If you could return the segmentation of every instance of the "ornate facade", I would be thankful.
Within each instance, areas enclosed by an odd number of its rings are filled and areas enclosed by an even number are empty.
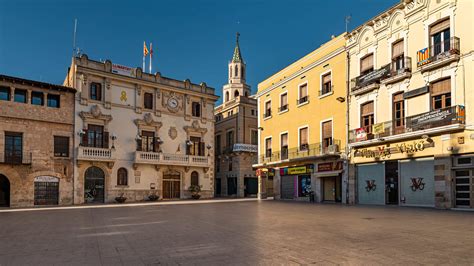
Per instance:
[[[241,54],[239,42],[239,35],[237,32],[237,40],[232,59],[228,65],[229,74],[228,77],[228,84],[223,86],[223,103],[214,110],[216,121],[215,139],[216,151],[216,196],[225,196],[248,197],[257,196],[258,189],[257,180],[255,173],[252,169],[252,165],[256,159],[258,139],[257,126],[257,110],[256,101],[251,95],[250,86],[246,84],[246,65]]]
[[[189,186],[194,185],[201,186],[201,196],[205,198],[213,197],[214,193],[214,104],[218,97],[214,95],[214,89],[209,87],[205,83],[193,84],[188,80],[180,81],[164,77],[159,73],[153,74],[143,73],[141,68],[131,68],[115,64],[110,61],[100,62],[88,59],[86,55],[73,58],[72,65],[64,83],[77,89],[75,113],[75,203],[94,202],[113,202],[116,197],[123,196],[129,201],[144,201],[151,195],[156,195],[163,199],[182,199],[190,197]]]

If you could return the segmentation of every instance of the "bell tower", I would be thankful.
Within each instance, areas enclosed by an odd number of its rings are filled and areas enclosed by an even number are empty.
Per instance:
[[[235,98],[239,96],[249,97],[251,93],[250,88],[246,83],[246,65],[241,54],[239,42],[240,33],[237,32],[236,37],[236,44],[232,58],[228,65],[228,84],[224,85],[223,90],[223,101],[224,103]]]

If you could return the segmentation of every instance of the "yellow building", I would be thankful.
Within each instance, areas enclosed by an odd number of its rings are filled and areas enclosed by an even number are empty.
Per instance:
[[[474,97],[472,80],[474,49],[472,29],[473,1],[403,0],[347,34],[346,46],[349,54],[349,77],[351,81],[349,104],[349,140],[351,169],[350,173],[350,198],[361,204],[392,204],[404,206],[421,206],[443,208],[461,207],[474,208],[474,152],[473,115]]]
[[[346,81],[347,77],[346,64],[345,41],[343,33],[322,45],[317,49],[273,75],[258,85],[257,101],[258,106],[259,142],[259,161],[254,166],[259,177],[259,197],[273,196],[277,199],[298,199],[307,200],[311,190],[314,192],[316,201],[323,201],[346,202],[346,183],[347,177],[346,164],[343,159],[346,145],[346,96],[347,91]]]

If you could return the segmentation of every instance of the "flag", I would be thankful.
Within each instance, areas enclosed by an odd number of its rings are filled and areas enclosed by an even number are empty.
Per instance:
[[[376,124],[373,124],[372,127],[372,133],[375,134],[381,134],[385,132],[384,123],[380,123]]]
[[[153,52],[152,43],[150,43],[150,51],[149,52],[151,58],[153,56]]]
[[[147,56],[149,52],[147,46],[146,47],[146,43],[144,40],[143,55],[145,58]]]

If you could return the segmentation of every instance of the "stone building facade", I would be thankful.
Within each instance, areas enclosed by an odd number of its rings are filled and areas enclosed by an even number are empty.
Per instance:
[[[125,196],[128,202],[147,200],[150,195],[156,195],[163,199],[182,199],[190,197],[189,186],[194,185],[202,187],[201,196],[207,198],[214,197],[214,103],[218,99],[213,90],[204,83],[194,84],[188,80],[180,81],[164,77],[160,73],[152,74],[144,73],[141,68],[131,68],[113,63],[109,60],[102,62],[91,60],[85,54],[73,59],[64,84],[76,88],[75,121],[75,203],[113,202],[117,196]]]
[[[0,75],[0,206],[7,207],[24,207],[38,205],[70,205],[74,202],[73,187],[73,161],[74,97],[75,89],[31,80],[8,76]]]
[[[473,108],[474,104],[473,81],[473,66],[474,46],[472,30],[468,23],[472,20],[473,6],[472,1],[404,0],[348,33],[346,45],[349,55],[349,74],[351,81],[349,104],[349,138],[351,169],[351,197],[356,203],[367,204],[434,207],[439,208],[474,208],[474,161]]]
[[[255,163],[257,156],[258,134],[257,123],[257,102],[251,95],[250,86],[246,84],[246,65],[242,57],[239,44],[239,34],[237,34],[237,40],[232,59],[228,65],[229,72],[228,77],[228,84],[223,86],[223,103],[215,108],[214,112],[216,120],[215,131],[216,159],[216,173],[215,190],[216,196],[252,197],[257,196],[258,190],[258,182],[255,173],[252,169],[252,164]]]

